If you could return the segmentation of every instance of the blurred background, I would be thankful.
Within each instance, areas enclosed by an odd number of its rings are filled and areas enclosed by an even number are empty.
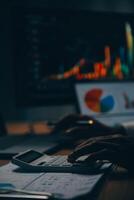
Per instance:
[[[55,18],[60,12],[59,18],[61,21],[63,13],[65,14],[64,10],[71,10],[70,15],[65,17],[62,22],[63,25],[68,24],[71,20],[76,11],[81,25],[84,29],[87,24],[86,20],[86,25],[82,25],[85,18],[90,22],[87,28],[87,35],[92,29],[91,24],[93,25],[97,21],[96,12],[102,12],[103,16],[101,20],[106,17],[108,13],[112,13],[106,22],[102,25],[103,30],[107,25],[111,28],[110,23],[119,22],[125,18],[123,17],[118,20],[117,16],[120,14],[130,19],[130,21],[134,21],[133,12],[134,14],[134,1],[130,0],[113,0],[109,1],[105,0],[63,0],[1,0],[0,3],[0,77],[0,110],[5,120],[9,121],[20,120],[54,120],[68,113],[76,112],[74,104],[76,103],[71,92],[67,87],[71,88],[71,85],[66,84],[66,79],[61,85],[61,79],[65,79],[69,76],[67,72],[71,73],[69,67],[67,71],[63,66],[63,62],[55,61],[59,64],[58,73],[55,66],[51,69],[48,67],[47,71],[40,71],[40,74],[47,73],[47,76],[39,82],[38,89],[42,92],[34,91],[33,86],[37,81],[39,75],[37,71],[42,68],[37,67],[41,61],[37,58],[41,55],[37,54],[34,54],[36,67],[30,69],[31,63],[31,57],[29,58],[30,51],[29,50],[30,40],[26,41],[30,35],[26,35],[30,28],[27,22],[36,24],[39,19],[41,24],[44,16],[44,12],[47,21],[45,21],[45,28],[52,28],[47,24],[50,20],[50,16],[54,25]],[[97,53],[95,52],[94,60],[88,60],[86,52],[84,55],[80,55],[79,59],[74,60],[69,63],[64,63],[72,66],[83,65],[81,62],[90,64],[97,61],[102,60],[102,56],[100,55],[96,58]],[[51,84],[46,86],[46,78],[48,78],[52,80],[55,87],[59,87],[59,83],[55,82],[55,79],[60,79],[60,84],[61,90],[57,92],[56,88],[51,88]],[[115,77],[118,79],[130,78],[131,70],[127,78],[127,73],[123,77]],[[117,34],[114,28],[113,35],[117,36],[122,29],[117,30]],[[94,27],[98,26],[97,30],[99,35],[101,29],[101,25],[94,25]],[[127,24],[126,27],[129,33],[129,24]],[[87,17],[83,16],[83,11],[85,12]],[[66,34],[72,31],[75,32],[73,28]],[[31,78],[30,73],[35,73]],[[25,58],[25,52],[29,53]],[[71,26],[76,23],[75,19]],[[105,48],[106,45],[100,44],[101,45]],[[37,50],[37,46],[34,46],[35,50]],[[74,80],[69,78],[69,82]],[[31,86],[30,90],[26,89]],[[82,14],[78,14],[81,10]],[[115,27],[119,27],[117,23]],[[115,39],[111,38],[111,42]],[[78,55],[78,51],[74,53]],[[48,90],[44,90],[47,86]],[[36,38],[33,38],[37,43]],[[43,92],[41,87],[44,87]],[[34,33],[36,36],[36,29]],[[45,61],[47,64],[47,57]],[[48,13],[46,15],[46,9]],[[72,48],[70,46],[66,48]],[[49,36],[49,31],[47,33]],[[29,71],[34,69],[34,71]],[[51,93],[49,94],[50,89]],[[53,64],[52,60],[50,59]]]

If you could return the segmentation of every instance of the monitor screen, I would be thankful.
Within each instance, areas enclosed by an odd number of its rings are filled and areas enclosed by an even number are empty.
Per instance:
[[[134,82],[133,80],[131,81],[122,81],[121,83],[116,81],[110,81],[106,82],[101,81],[89,82],[79,82],[75,84],[75,92],[76,96],[77,108],[78,113],[82,114],[83,115],[89,115],[94,117],[100,121],[106,124],[113,125],[124,122],[131,121],[133,120],[134,112],[134,95],[133,90],[134,86]]]
[[[125,81],[120,84],[120,82],[114,82],[110,81],[106,83],[104,82],[90,82],[76,83],[75,85],[75,89],[78,106],[78,107],[80,114],[87,115],[96,116],[94,117],[102,116],[107,115],[105,116],[128,115],[133,115],[134,113],[134,92],[133,94],[134,82],[132,81]]]
[[[75,10],[49,9],[38,7],[22,7],[20,8],[14,8],[13,19],[13,37],[14,61],[16,76],[16,85],[17,105],[26,106],[40,105],[69,103],[73,101],[73,84],[77,81],[93,81],[97,80],[101,81],[116,81],[129,80],[134,78],[134,51],[133,49],[134,15],[125,13],[92,12],[85,10]]]

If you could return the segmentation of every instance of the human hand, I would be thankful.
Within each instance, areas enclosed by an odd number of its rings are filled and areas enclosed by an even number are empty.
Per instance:
[[[69,128],[73,128],[74,127],[79,126],[79,122],[83,122],[81,121],[85,122],[91,119],[92,118],[86,115],[70,114],[68,115],[67,115],[61,118],[56,124],[53,130],[54,132],[61,131],[65,131],[69,129]]]
[[[70,137],[74,139],[81,139],[86,138],[99,136],[104,135],[108,135],[117,133],[118,131],[115,127],[111,127],[106,125],[102,123],[90,116],[85,115],[71,114],[70,114],[58,121],[58,122],[52,131],[52,133],[60,133],[66,136]]]
[[[84,155],[88,155],[87,159],[84,162],[89,164],[95,161],[100,160],[100,161],[107,160],[111,162],[112,163],[117,164],[130,170],[133,170],[134,166],[134,162],[133,158],[134,152],[134,138],[129,138],[129,137],[118,134],[116,135],[104,136],[100,137],[92,138],[81,144],[68,156],[68,161],[74,163],[72,162],[76,162],[78,158]]]

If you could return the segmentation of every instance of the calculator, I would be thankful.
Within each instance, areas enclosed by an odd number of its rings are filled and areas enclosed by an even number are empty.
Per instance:
[[[89,173],[93,172],[102,168],[102,162],[95,162],[91,164],[86,164],[83,162],[82,161],[87,158],[84,156],[77,162],[72,164],[67,161],[67,156],[50,156],[39,152],[34,150],[28,150],[13,157],[11,162],[14,164],[15,164],[25,171],[36,172],[58,172],[79,173],[83,173],[81,174]]]

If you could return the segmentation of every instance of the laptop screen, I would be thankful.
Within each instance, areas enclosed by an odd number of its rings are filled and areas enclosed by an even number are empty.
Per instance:
[[[115,117],[120,116],[122,117],[131,116],[132,119],[134,115],[134,94],[133,90],[134,86],[134,82],[133,81],[113,82],[103,82],[99,81],[101,82],[90,82],[76,83],[75,86],[75,90],[77,101],[77,106],[80,114],[90,115],[94,117],[101,118],[105,118],[105,122],[108,117]]]

